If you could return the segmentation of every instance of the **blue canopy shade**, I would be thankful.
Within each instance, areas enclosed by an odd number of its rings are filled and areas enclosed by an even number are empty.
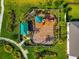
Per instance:
[[[40,23],[42,22],[43,18],[40,16],[36,16],[35,18],[35,22]]]
[[[28,35],[29,34],[28,31],[28,23],[27,22],[24,22],[20,23],[20,35]]]

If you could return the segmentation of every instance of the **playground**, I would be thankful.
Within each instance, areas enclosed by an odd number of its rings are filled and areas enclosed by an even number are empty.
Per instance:
[[[38,9],[33,11],[35,12],[31,14],[30,12],[27,17],[23,20],[22,20],[20,24],[20,29],[19,27],[20,31],[20,37],[21,35],[20,39],[22,40],[26,40],[26,41],[28,40],[23,37],[30,37],[29,41],[30,40],[33,42],[31,43],[40,44],[52,44],[55,39],[55,35],[54,37],[55,32],[54,31],[57,26],[57,19],[56,14],[58,17],[57,13],[57,9],[56,11],[53,9],[49,10],[51,9],[47,10],[43,9],[44,10],[40,9],[41,10]],[[26,43],[28,43],[27,41]]]
[[[74,18],[78,20],[79,20],[78,14],[79,9],[78,6],[79,8],[78,0],[26,0],[28,1],[24,0],[15,0],[9,1],[11,0],[5,0],[4,3],[5,10],[4,11],[4,15],[2,23],[1,34],[0,36],[3,37],[9,38],[17,43],[22,44],[20,45],[24,48],[22,49],[27,49],[29,52],[27,56],[28,56],[28,59],[37,59],[35,58],[40,59],[42,55],[43,57],[43,59],[67,59],[67,55],[68,56],[66,52],[67,50],[66,45],[67,45],[66,41],[67,37],[67,30],[66,25],[67,27],[67,21],[71,21],[74,20],[75,22]],[[4,54],[4,55],[1,54],[0,56],[4,57],[5,53]],[[49,15],[49,14],[53,16],[51,18]],[[72,3],[76,3],[77,4],[72,4]],[[7,58],[3,58],[1,59],[5,59]],[[41,12],[38,11],[42,10],[41,11]],[[10,58],[9,58],[7,59],[12,59]],[[16,59],[15,57],[14,59]],[[54,9],[56,10],[53,10]],[[67,18],[69,19],[66,19]],[[2,51],[1,52],[2,54]],[[37,58],[38,57],[40,58]]]

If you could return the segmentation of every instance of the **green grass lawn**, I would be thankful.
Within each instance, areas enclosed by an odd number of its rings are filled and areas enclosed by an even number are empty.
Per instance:
[[[66,2],[79,2],[79,0],[63,0]]]
[[[10,19],[10,15],[8,15],[8,12],[12,10],[10,9],[14,9],[16,14],[16,23],[18,26],[20,18],[23,17],[24,14],[27,13],[28,13],[28,8],[34,7],[45,8],[47,7],[45,6],[47,1],[43,0],[29,0],[31,1],[27,0],[28,1],[24,0],[18,0],[20,1],[16,0],[10,1],[9,0],[5,0],[5,8],[4,17],[2,25],[1,35],[2,37],[6,37],[11,39],[17,42],[18,41],[18,37],[14,37],[16,36],[13,34],[18,34],[19,33],[18,30],[19,30],[17,27],[17,30],[16,28],[14,32],[10,32],[7,30],[8,24],[11,22],[8,22],[12,19]],[[28,54],[28,59],[36,59],[36,56],[35,52],[37,51],[41,51],[45,49],[50,50],[57,52],[58,55],[56,57],[50,56],[45,56],[45,58],[43,59],[67,59],[66,49],[67,51],[66,45],[67,45],[66,41],[67,37],[66,39],[66,34],[64,35],[62,34],[67,33],[66,23],[64,18],[64,14],[63,10],[60,14],[61,19],[60,20],[59,24],[60,24],[61,27],[62,25],[61,31],[62,35],[60,36],[62,36],[55,46],[49,47],[51,48],[47,47],[42,47],[44,46],[38,47],[39,46],[35,47],[37,46],[33,47],[25,47],[27,48],[23,47],[26,49],[28,49],[29,53]],[[73,16],[72,17],[72,19],[77,18],[79,19],[78,14],[79,16],[79,11],[78,13],[79,9],[79,5],[69,5],[67,6],[73,8],[71,9],[73,10],[69,11],[69,15]],[[9,59],[13,58],[12,55],[10,55],[3,51],[3,49],[0,45],[0,55],[1,59]],[[63,0],[66,2],[79,2],[78,0]],[[55,7],[54,4],[53,7]],[[52,6],[47,6],[50,7]]]
[[[68,6],[72,8],[70,12],[69,10],[69,15],[73,16],[72,17],[72,19],[79,19],[79,11],[78,13],[79,9],[79,4],[74,4],[76,5],[73,4],[71,4]]]
[[[20,18],[25,16],[23,15],[26,13],[28,13],[28,8],[35,7],[33,6],[38,6],[38,3],[33,2],[35,3],[31,4],[31,1],[29,4],[29,1],[25,2],[25,0],[21,1],[22,0],[19,0],[19,3],[18,0],[11,1],[7,0],[5,0],[5,8],[3,20],[2,26],[1,35],[2,37],[6,37],[12,39],[16,41],[18,40],[18,37],[14,37],[17,36],[15,34],[19,35],[17,34],[19,34],[19,30],[18,26],[19,28]],[[15,28],[14,32],[10,32],[8,29],[9,26],[11,22],[9,21],[11,21],[10,16],[8,13],[13,9],[14,11],[15,9],[16,17],[16,22],[15,22],[17,26],[17,28]],[[24,20],[23,18],[22,20]]]
[[[19,48],[15,45],[11,43],[6,41],[1,41],[0,39],[0,59],[21,59],[25,57],[22,55],[22,53]]]
[[[31,47],[26,47],[25,50],[26,48],[29,52],[28,55],[28,59],[33,59],[31,58],[36,59],[36,55],[37,57],[36,52],[42,51],[46,49],[46,50],[53,51],[57,52],[57,56],[50,56],[48,55],[43,58],[46,59],[67,59],[66,49],[67,51],[66,46],[66,40],[62,41],[59,41],[55,46],[47,47],[41,46],[37,47],[39,46]]]
[[[2,37],[6,37],[11,39],[17,42],[18,41],[18,37],[14,37],[16,36],[13,34],[18,34],[19,33],[18,29],[19,30],[18,28],[13,31],[15,32],[9,32],[7,28],[8,28],[10,22],[8,22],[12,19],[10,19],[10,15],[7,13],[11,11],[11,9],[14,9],[16,14],[16,23],[18,26],[19,22],[21,16],[22,18],[24,14],[29,12],[27,10],[29,9],[27,8],[35,7],[39,7],[41,10],[41,8],[45,8],[45,6],[39,3],[39,2],[43,3],[43,0],[29,0],[31,1],[27,0],[28,1],[24,0],[18,0],[20,1],[16,0],[11,1],[9,0],[5,0],[5,9],[3,21],[2,26],[1,35]],[[28,49],[29,53],[28,55],[28,59],[36,59],[35,51],[40,51],[45,49],[55,51],[57,52],[58,56],[55,57],[51,56],[46,56],[45,59],[67,59],[66,48],[66,38],[61,38],[57,43],[55,46],[49,47],[51,48],[41,46],[40,48],[38,47],[27,47],[24,49]],[[66,22],[64,20],[64,13],[61,13],[61,19],[60,26],[64,26],[63,25],[65,26],[66,24]],[[8,57],[6,55],[4,59],[9,59],[11,57],[13,56],[11,56],[8,58],[6,58]],[[63,31],[63,28],[62,31],[63,33],[65,29],[66,32],[66,26]],[[2,53],[4,53],[4,55],[5,55],[5,54],[3,50]],[[44,0],[44,3],[46,3],[46,1]]]

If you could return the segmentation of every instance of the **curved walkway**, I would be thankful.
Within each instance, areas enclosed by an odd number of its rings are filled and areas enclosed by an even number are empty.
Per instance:
[[[26,58],[24,59],[28,59],[27,56],[28,51],[23,49],[21,46],[21,44],[19,44],[12,40],[7,38],[0,37],[0,40],[4,40],[10,42],[14,44],[20,49],[23,54],[23,56]],[[4,0],[1,0],[1,7],[0,20],[0,32],[1,34],[1,29],[2,23],[4,12]]]
[[[26,59],[28,59],[27,55],[28,53],[28,51],[23,49],[20,44],[19,44],[12,40],[7,38],[0,37],[0,40],[8,41],[9,42],[16,45],[21,51],[23,55],[25,58]]]
[[[4,0],[1,0],[1,9],[0,20],[0,32],[1,32],[2,20],[3,20],[4,10]]]

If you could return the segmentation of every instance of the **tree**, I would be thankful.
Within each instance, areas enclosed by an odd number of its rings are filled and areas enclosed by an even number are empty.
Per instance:
[[[63,5],[64,1],[62,0],[59,1],[57,0],[54,2],[56,8],[59,8]]]

